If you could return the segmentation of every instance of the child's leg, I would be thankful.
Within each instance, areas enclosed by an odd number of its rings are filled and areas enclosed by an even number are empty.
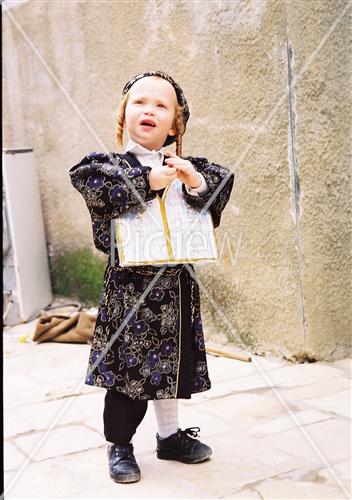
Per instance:
[[[122,394],[113,390],[107,390],[105,397],[105,405],[103,414],[104,422],[104,432],[106,440],[116,444],[120,444],[122,445],[130,443],[132,437],[135,433],[138,426],[143,419],[147,410],[148,402],[147,400],[133,400]]]
[[[179,427],[178,422],[178,399],[162,399],[160,400],[153,400],[154,408],[157,420],[158,433],[160,438],[164,439],[177,432]]]
[[[212,451],[210,447],[194,438],[198,435],[199,427],[193,427],[183,430],[179,428],[178,419],[178,399],[153,400],[158,425],[157,442],[157,457],[161,459],[174,460],[190,464],[202,462],[210,458]]]

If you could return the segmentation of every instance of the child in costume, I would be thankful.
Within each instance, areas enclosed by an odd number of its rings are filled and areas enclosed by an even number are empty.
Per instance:
[[[127,130],[129,140],[123,153],[91,152],[70,170],[71,183],[83,195],[91,216],[94,245],[109,256],[104,275],[104,279],[87,371],[86,384],[105,388],[104,424],[110,476],[116,482],[132,482],[140,480],[141,474],[135,458],[132,439],[147,410],[148,401],[152,400],[156,416],[158,429],[156,436],[158,458],[197,464],[210,458],[212,452],[209,446],[196,439],[200,427],[192,427],[182,430],[178,421],[178,398],[190,399],[192,394],[209,390],[211,386],[208,373],[201,316],[199,289],[192,264],[150,265],[121,267],[114,236],[111,243],[111,220],[142,203],[148,204],[174,180],[179,179],[182,183],[182,192],[190,206],[200,209],[208,205],[215,228],[219,226],[222,211],[228,202],[234,182],[234,174],[224,167],[210,162],[204,157],[182,157],[182,139],[190,113],[183,91],[169,75],[158,70],[137,75],[125,85],[119,107],[117,134],[118,144],[122,147],[123,131]],[[176,153],[160,150],[176,141]]]

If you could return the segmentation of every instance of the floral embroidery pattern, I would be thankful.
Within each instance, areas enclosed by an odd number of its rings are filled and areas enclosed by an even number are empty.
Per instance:
[[[117,390],[133,399],[157,399],[177,397],[179,383],[181,348],[181,316],[186,314],[190,330],[191,346],[185,361],[191,368],[190,393],[206,391],[211,387],[207,367],[198,286],[183,265],[168,266],[141,303],[140,298],[158,271],[158,267],[151,266],[129,267],[120,268],[117,249],[115,245],[115,262],[106,264],[103,287],[99,303],[98,313],[87,370],[86,384]],[[140,203],[133,190],[126,182],[127,177],[145,202],[156,197],[156,192],[150,189],[148,178],[151,169],[127,155],[92,152],[70,170],[71,182],[84,198],[91,216],[94,245],[106,254],[110,254],[110,220]],[[195,197],[182,190],[189,204],[200,208],[205,205],[229,171],[221,166],[209,163],[205,158],[187,157],[203,175],[210,189],[204,196]],[[231,173],[227,182],[211,203],[210,208],[215,228],[219,225],[222,211],[229,199],[234,179]],[[185,313],[180,306],[180,278],[186,274],[191,298]],[[100,360],[103,350],[105,355]]]

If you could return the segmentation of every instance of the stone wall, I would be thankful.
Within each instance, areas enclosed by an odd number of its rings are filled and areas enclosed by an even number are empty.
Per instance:
[[[83,200],[70,184],[68,169],[90,151],[116,150],[115,131],[116,111],[122,87],[131,76],[149,69],[160,69],[172,75],[182,87],[190,104],[191,115],[184,142],[184,154],[206,157],[231,169],[236,177],[231,200],[225,211],[217,236],[223,254],[219,265],[199,267],[197,271],[201,284],[203,317],[208,338],[236,342],[258,353],[272,353],[295,360],[334,359],[349,355],[351,320],[350,252],[351,248],[350,159],[351,5],[347,0],[292,1],[160,1],[148,0],[129,2],[26,2],[3,11],[3,61],[4,147],[33,147],[36,158],[49,252],[51,257],[79,248],[92,246],[90,219]]]

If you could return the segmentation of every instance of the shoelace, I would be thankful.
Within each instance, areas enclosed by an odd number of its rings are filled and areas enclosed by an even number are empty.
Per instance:
[[[200,428],[198,427],[190,427],[182,431],[181,429],[179,432],[180,437],[181,435],[181,445],[184,446],[187,451],[190,451],[196,443],[197,441],[195,438],[197,437],[200,430]]]
[[[188,435],[193,438],[195,438],[199,436],[200,428],[198,427],[189,427],[191,428],[187,428],[183,431],[180,431],[186,433]]]
[[[115,456],[118,457],[127,458],[131,458],[132,454],[132,451],[130,447],[126,446],[121,446],[117,448],[115,448],[114,453]]]

